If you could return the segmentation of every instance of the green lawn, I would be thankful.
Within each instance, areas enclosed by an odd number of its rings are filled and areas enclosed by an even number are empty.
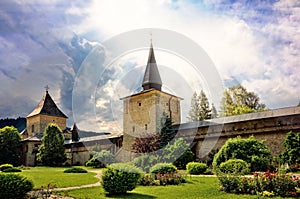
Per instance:
[[[250,199],[255,199],[259,196],[228,194],[224,192],[218,191],[218,182],[216,177],[188,177],[188,183],[177,186],[154,186],[148,187],[140,186],[135,189],[127,194],[119,196],[107,195],[106,196],[104,192],[101,187],[85,188],[86,189],[73,190],[66,192],[60,192],[61,195],[67,194],[69,196],[79,199],[90,199],[115,198],[146,199],[161,198],[166,199],[170,198],[171,199],[193,199],[197,198],[204,199]],[[265,197],[259,197],[262,198],[267,198]]]
[[[63,171],[68,168],[58,167],[30,167],[29,169],[23,170],[20,174],[27,177],[33,181],[34,183],[35,188],[41,188],[41,186],[46,186],[50,183],[51,185],[55,185],[55,187],[66,187],[77,186],[96,183],[100,180],[94,177],[97,174],[93,172],[83,173],[63,173]]]

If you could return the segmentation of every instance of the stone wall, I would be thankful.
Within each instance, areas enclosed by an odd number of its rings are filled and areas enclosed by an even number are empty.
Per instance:
[[[43,115],[39,114],[31,117],[26,118],[27,124],[27,131],[29,135],[29,137],[33,135],[44,133],[45,130],[48,125],[48,124],[53,123],[57,124],[61,129],[62,130],[66,129],[66,118],[62,117],[53,116]]]
[[[266,145],[268,146],[272,154],[276,156],[280,154],[284,150],[283,143],[285,139],[287,133],[291,131],[296,132],[300,132],[300,111],[299,114],[282,116],[279,117],[263,118],[251,120],[245,120],[228,123],[220,124],[217,125],[215,124],[200,126],[196,128],[187,128],[179,131],[180,134],[186,136],[193,134],[197,131],[194,141],[193,149],[196,154],[196,158],[202,158],[206,156],[211,150],[215,150],[220,149],[223,144],[230,138],[233,138],[239,136],[243,138],[247,138],[252,135],[259,140],[264,140]]]
[[[161,119],[163,112],[172,117],[173,124],[179,124],[181,120],[180,103],[181,98],[171,95],[167,93],[156,90],[149,90],[124,98],[123,99],[123,109],[124,113],[123,120],[123,129],[124,133],[123,142],[123,149],[130,153],[131,149],[136,137],[142,137],[146,134],[156,134],[159,130]]]

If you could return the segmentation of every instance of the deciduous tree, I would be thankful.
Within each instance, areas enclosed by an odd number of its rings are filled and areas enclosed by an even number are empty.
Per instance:
[[[14,126],[8,127],[9,126],[0,129],[0,164],[4,164],[7,163],[15,165],[19,165],[20,163],[21,149],[20,151],[21,143],[21,138],[19,133],[17,129]]]
[[[64,144],[64,138],[63,133],[59,127],[55,124],[49,124],[46,129],[43,136],[42,140],[42,144],[39,149],[37,156],[38,160],[42,162],[44,165],[49,166],[58,166],[65,162],[67,158],[66,157],[65,149]]]
[[[230,87],[224,92],[224,96],[222,100],[221,107],[221,115],[224,116],[236,115],[248,113],[261,111],[266,110],[266,108],[265,104],[261,103],[260,104],[260,99],[256,93],[252,92],[248,92],[243,86],[239,85],[231,87]]]

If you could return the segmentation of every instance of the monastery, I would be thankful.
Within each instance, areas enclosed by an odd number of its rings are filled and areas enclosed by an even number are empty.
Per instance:
[[[282,144],[288,131],[300,132],[300,107],[291,107],[267,111],[213,119],[203,121],[188,123],[181,123],[181,114],[180,101],[184,100],[178,96],[162,91],[162,83],[154,52],[153,45],[151,44],[147,63],[142,84],[143,89],[141,92],[122,98],[123,102],[123,132],[113,134],[82,131],[77,128],[75,123],[72,129],[66,127],[67,116],[58,108],[47,89],[45,95],[37,106],[26,118],[27,125],[25,130],[21,134],[22,138],[23,164],[29,166],[34,166],[37,164],[36,157],[43,133],[49,123],[56,123],[63,131],[65,138],[65,146],[68,159],[67,163],[71,165],[83,165],[89,158],[90,150],[96,145],[103,149],[111,151],[119,161],[131,161],[136,155],[132,150],[132,146],[135,138],[147,133],[156,133],[163,111],[173,120],[177,136],[185,138],[191,142],[190,146],[198,159],[203,158],[212,150],[218,149],[225,143],[227,139],[238,136],[245,137],[252,135],[257,139],[264,140],[273,155],[279,155],[284,148]]]

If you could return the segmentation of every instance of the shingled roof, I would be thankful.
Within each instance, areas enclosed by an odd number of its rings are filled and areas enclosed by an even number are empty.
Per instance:
[[[46,93],[46,95],[42,98],[38,105],[27,117],[29,117],[40,114],[45,115],[61,117],[68,118],[57,106],[49,94],[47,90]]]
[[[155,89],[161,91],[162,82],[160,76],[158,68],[156,63],[152,42],[150,48],[149,53],[148,60],[146,68],[144,75],[143,82],[142,84],[143,90]]]

